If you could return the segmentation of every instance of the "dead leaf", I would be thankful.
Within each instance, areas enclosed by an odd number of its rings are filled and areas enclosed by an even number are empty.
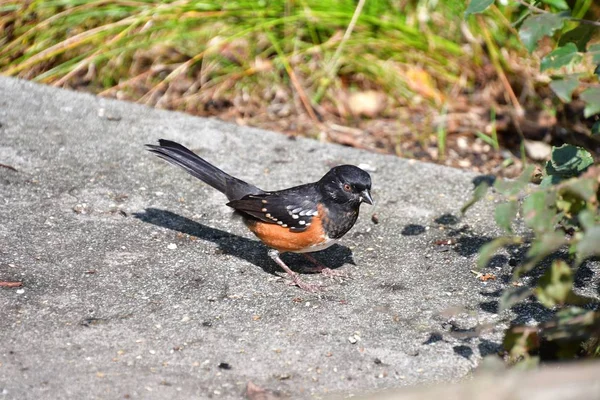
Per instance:
[[[439,104],[443,103],[444,97],[439,90],[436,88],[435,83],[430,74],[426,71],[420,68],[412,67],[405,72],[406,82],[410,88],[412,90],[426,98],[434,101]]]
[[[483,274],[478,277],[481,281],[496,280],[496,276],[495,275],[490,273],[485,273],[487,274]]]

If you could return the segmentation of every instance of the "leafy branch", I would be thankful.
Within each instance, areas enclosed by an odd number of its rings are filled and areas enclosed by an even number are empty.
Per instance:
[[[554,343],[555,357],[562,358],[600,355],[600,312],[589,309],[598,306],[598,299],[586,297],[574,292],[574,276],[579,267],[591,257],[600,256],[600,166],[595,166],[593,156],[584,149],[569,145],[553,148],[551,159],[545,166],[539,187],[529,184],[535,169],[530,165],[516,181],[497,180],[493,187],[505,200],[495,208],[495,221],[507,234],[484,245],[480,251],[478,266],[483,269],[495,253],[507,246],[525,246],[525,257],[512,273],[515,280],[537,268],[544,272],[534,287],[517,286],[505,290],[500,299],[500,311],[505,310],[533,296],[542,305],[557,312],[551,320],[534,326],[512,326],[505,332],[504,345],[509,362],[530,361],[536,362],[541,347],[548,342]],[[569,102],[576,96],[585,103],[584,118],[596,118],[591,135],[600,135],[600,86],[598,80],[600,73],[600,44],[589,44],[592,34],[589,27],[581,29],[582,24],[600,28],[600,23],[572,17],[568,2],[561,0],[541,0],[548,9],[543,9],[524,0],[514,0],[528,9],[525,15],[516,21],[519,26],[519,39],[531,54],[538,48],[538,43],[544,36],[556,39],[557,47],[541,58],[540,67],[541,72],[552,71],[549,86],[561,101]],[[471,0],[465,15],[483,13],[495,0]],[[484,198],[491,186],[483,184],[475,189],[473,199],[462,208],[464,213],[476,202]],[[578,16],[585,15],[592,2],[574,1],[573,8]],[[523,235],[516,234],[512,225],[520,218],[528,231]],[[581,67],[592,64],[592,71],[586,71]],[[551,263],[545,262],[551,255],[554,259]],[[586,59],[592,62],[585,64]]]

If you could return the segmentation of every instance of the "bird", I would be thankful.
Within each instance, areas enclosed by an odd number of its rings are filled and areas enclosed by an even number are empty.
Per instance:
[[[341,165],[333,167],[318,181],[275,191],[266,191],[228,174],[202,158],[181,144],[170,140],[160,139],[158,145],[146,144],[147,150],[170,163],[184,169],[190,174],[224,194],[228,200],[226,204],[242,216],[245,224],[251,232],[269,248],[268,256],[283,269],[291,279],[290,283],[304,290],[312,292],[320,290],[319,286],[309,284],[303,281],[296,272],[292,271],[280,257],[283,252],[300,253],[319,266],[317,270],[327,275],[335,275],[332,270],[321,265],[312,257],[306,254],[328,248],[341,238],[353,227],[359,216],[359,209],[362,203],[374,204],[371,194],[372,181],[369,173],[354,165]]]

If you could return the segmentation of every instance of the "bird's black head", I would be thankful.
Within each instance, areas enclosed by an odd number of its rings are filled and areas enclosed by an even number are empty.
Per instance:
[[[319,182],[319,185],[325,196],[333,201],[337,203],[348,203],[358,205],[362,202],[373,204],[373,200],[370,193],[371,187],[371,177],[367,172],[353,165],[343,165],[332,168]]]

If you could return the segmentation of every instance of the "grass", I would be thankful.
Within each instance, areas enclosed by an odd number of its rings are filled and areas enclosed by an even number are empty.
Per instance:
[[[257,0],[220,1],[182,0],[43,0],[20,1],[0,0],[0,29],[6,34],[0,36],[0,73],[61,87],[69,87],[155,106],[205,115],[207,106],[225,99],[236,105],[243,119],[266,114],[282,90],[293,105],[295,116],[305,116],[307,123],[289,122],[284,131],[298,130],[311,137],[330,131],[324,122],[332,120],[337,124],[362,128],[365,116],[348,111],[347,97],[358,91],[376,91],[384,94],[387,102],[376,117],[401,120],[403,111],[416,109],[421,121],[431,121],[443,108],[449,112],[455,94],[473,92],[478,84],[477,70],[490,63],[503,83],[508,86],[506,74],[511,72],[505,56],[516,47],[507,19],[499,11],[463,21],[465,3],[461,1],[403,0],[299,0],[294,2]],[[407,120],[412,140],[426,148],[430,142],[445,146],[447,131]],[[397,142],[407,142],[393,137],[384,148],[391,152],[398,151]],[[473,42],[465,41],[465,27],[482,39]],[[406,133],[395,131],[387,136],[401,136]],[[446,147],[438,149],[442,158],[446,152]]]
[[[0,41],[0,71],[6,75],[27,77],[44,83],[65,84],[78,73],[93,65],[98,74],[106,78],[91,84],[104,91],[122,80],[136,78],[140,74],[128,69],[127,61],[134,59],[139,51],[165,46],[175,49],[179,57],[160,60],[172,70],[167,76],[157,72],[162,87],[179,75],[198,73],[202,64],[219,64],[211,70],[210,79],[240,74],[245,80],[257,73],[253,65],[256,57],[272,61],[273,70],[260,72],[289,75],[292,67],[303,77],[303,85],[314,94],[311,101],[320,102],[328,85],[339,85],[338,74],[361,75],[371,83],[384,88],[387,93],[407,97],[407,85],[401,74],[402,68],[397,69],[399,79],[383,80],[377,67],[364,58],[371,54],[377,63],[398,67],[408,63],[419,64],[442,85],[455,83],[460,73],[459,65],[450,63],[464,53],[456,42],[458,31],[444,36],[421,30],[405,13],[393,8],[403,3],[372,0],[366,3],[348,40],[342,43],[340,34],[348,25],[355,11],[355,1],[303,1],[296,3],[243,1],[233,2],[122,0],[60,0],[21,2],[0,0],[1,20],[8,34]],[[228,48],[239,46],[241,41],[244,48],[239,56],[227,53]],[[334,65],[333,69],[312,68],[304,62],[309,59],[314,60],[317,67]],[[344,43],[344,51],[334,54]],[[115,66],[117,58],[124,62]]]
[[[496,122],[495,109],[491,107],[490,113],[491,129],[491,133],[488,135],[482,132],[478,131],[475,132],[476,136],[486,143],[492,146],[493,149],[497,151],[500,150],[500,146],[497,133]]]

